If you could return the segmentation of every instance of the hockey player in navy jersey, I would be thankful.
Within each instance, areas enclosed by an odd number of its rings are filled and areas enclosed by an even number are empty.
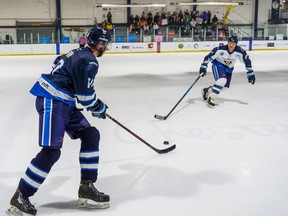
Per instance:
[[[109,208],[110,196],[100,192],[93,186],[97,179],[98,172],[99,152],[99,143],[100,135],[98,130],[89,123],[80,110],[75,107],[77,102],[81,104],[96,117],[104,119],[106,118],[107,105],[96,96],[93,83],[99,67],[97,58],[102,56],[107,50],[111,40],[110,34],[101,28],[92,28],[87,35],[87,47],[76,49],[71,51],[65,55],[57,57],[54,63],[53,69],[50,74],[42,74],[40,78],[32,88],[30,92],[36,96],[36,108],[39,115],[39,145],[41,148],[40,152],[33,158],[20,181],[16,191],[10,202],[10,208],[5,212],[9,215],[36,215],[37,211],[35,207],[30,203],[29,198],[35,194],[46,178],[52,167],[60,157],[61,149],[65,132],[73,139],[81,139],[81,144],[79,158],[81,173],[81,180],[78,192],[78,197],[77,206],[91,208]]]
[[[228,40],[228,45],[219,46],[213,49],[204,59],[202,64],[201,64],[199,72],[201,76],[205,76],[207,72],[208,64],[211,60],[212,66],[212,70],[214,77],[215,81],[213,85],[206,88],[202,89],[202,95],[204,100],[207,101],[207,105],[210,107],[214,107],[216,98],[220,94],[223,89],[230,87],[231,77],[232,79],[232,73],[234,69],[234,65],[238,59],[240,62],[244,63],[247,70],[247,74],[248,82],[253,85],[256,79],[253,71],[251,61],[246,51],[239,46],[237,46],[238,40],[238,36],[231,36]]]

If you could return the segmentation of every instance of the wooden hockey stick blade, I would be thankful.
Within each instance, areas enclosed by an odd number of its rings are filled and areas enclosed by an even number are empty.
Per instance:
[[[155,118],[159,120],[166,120],[167,116],[164,117],[164,116],[159,115],[155,114],[154,117]]]

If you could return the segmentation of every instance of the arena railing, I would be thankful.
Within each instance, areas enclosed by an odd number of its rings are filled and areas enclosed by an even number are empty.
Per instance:
[[[159,26],[158,29],[153,28],[149,29],[138,28],[132,29],[128,26],[114,26],[113,29],[109,30],[112,36],[112,42],[120,43],[123,42],[154,42],[158,40],[165,42],[177,42],[181,41],[185,42],[198,41],[225,41],[230,35],[237,35],[242,40],[251,40],[249,39],[258,40],[287,40],[288,32],[288,28],[287,24],[270,25],[266,25],[257,27],[255,38],[255,30],[253,25],[231,25],[216,27],[208,26],[182,27],[172,25],[168,26]],[[10,28],[0,27],[0,44],[29,44],[78,43],[79,38],[84,34],[86,34],[92,26],[78,27],[69,27],[64,27],[56,33],[56,27]]]

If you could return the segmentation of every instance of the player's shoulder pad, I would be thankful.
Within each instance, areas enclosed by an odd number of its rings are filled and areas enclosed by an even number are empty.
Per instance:
[[[53,63],[56,65],[61,59],[65,58],[65,55],[60,55],[58,56],[57,56]]]
[[[236,46],[234,51],[241,53],[245,53],[246,51],[241,47],[237,45],[238,46]]]
[[[221,45],[217,47],[217,50],[228,50],[228,46],[226,45]]]

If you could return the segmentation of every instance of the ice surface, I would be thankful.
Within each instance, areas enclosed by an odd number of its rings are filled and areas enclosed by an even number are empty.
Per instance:
[[[197,77],[200,64],[206,53],[104,55],[100,60],[100,68],[95,85],[97,96],[109,105],[108,113],[151,144],[158,148],[165,148],[164,139],[177,146],[176,150],[160,156],[109,119],[103,120],[93,118],[89,113],[85,113],[90,122],[100,130],[101,136],[99,177],[96,187],[111,196],[110,208],[105,210],[86,210],[75,207],[80,176],[78,163],[79,141],[73,141],[66,137],[62,151],[62,155],[35,196],[30,199],[38,210],[38,215],[57,215],[140,216],[155,215],[176,216],[288,216],[287,198],[288,194],[288,174],[287,170],[288,156],[288,70],[287,51],[249,52],[256,75],[256,82],[254,86],[247,82],[244,65],[237,63],[230,89],[221,94],[218,101],[219,106],[209,110],[201,99],[200,89],[211,84],[213,80],[210,68],[206,77],[201,78],[166,121],[154,120],[154,114],[165,115],[169,112]],[[34,97],[28,92],[41,73],[49,72],[52,61],[56,56],[39,56],[5,57],[1,56],[0,61],[0,95],[1,99],[0,118],[0,184],[1,188],[0,205],[0,215],[4,215],[6,209],[19,181],[31,159],[37,154],[40,149],[37,144],[38,124],[38,116],[34,106]]]

